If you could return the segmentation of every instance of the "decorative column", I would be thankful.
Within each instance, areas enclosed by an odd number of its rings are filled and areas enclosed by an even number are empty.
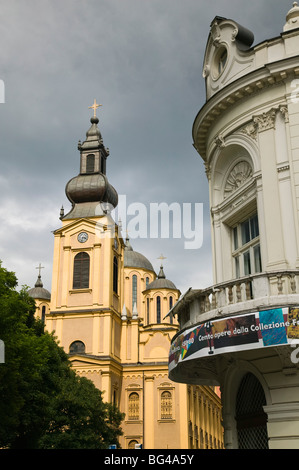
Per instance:
[[[277,109],[269,109],[269,111],[253,117],[253,121],[257,128],[261,163],[262,179],[262,193],[264,210],[265,226],[266,247],[267,253],[267,265],[263,268],[267,270],[280,269],[286,269],[287,265],[285,259],[281,212],[279,192],[277,172],[276,144],[275,125]]]
[[[155,421],[154,398],[154,376],[145,376],[144,385],[144,404],[143,402],[144,410],[144,437],[143,435],[144,443],[144,449],[154,449],[154,428]]]
[[[63,261],[62,259],[63,267],[63,276],[61,280],[59,275],[59,281],[60,279],[62,285],[61,290],[61,307],[67,307],[67,302],[69,290],[69,275],[71,267],[70,263],[71,253],[71,246],[65,246],[63,249]]]
[[[264,409],[268,416],[268,423],[267,423],[269,442],[269,449],[299,449],[299,402],[294,403],[290,402],[291,403],[282,403],[265,406]]]

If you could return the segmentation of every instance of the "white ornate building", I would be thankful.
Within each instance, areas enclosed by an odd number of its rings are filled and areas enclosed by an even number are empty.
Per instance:
[[[296,1],[287,15],[283,31],[276,37],[253,46],[253,34],[232,20],[216,16],[212,22],[204,56],[203,74],[206,84],[206,101],[195,118],[193,129],[194,147],[203,159],[209,183],[214,286],[204,289],[191,289],[181,297],[172,310],[180,321],[180,330],[172,341],[169,359],[169,372],[171,380],[190,384],[221,385],[226,448],[299,448],[299,344],[299,203],[299,8]]]

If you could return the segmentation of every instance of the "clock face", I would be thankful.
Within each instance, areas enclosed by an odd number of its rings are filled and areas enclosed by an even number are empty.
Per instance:
[[[81,232],[78,236],[78,241],[81,243],[83,243],[87,241],[88,239],[88,234],[85,232]]]

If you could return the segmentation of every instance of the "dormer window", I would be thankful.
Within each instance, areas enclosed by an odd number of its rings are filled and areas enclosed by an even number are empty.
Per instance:
[[[214,79],[218,79],[219,77],[222,73],[226,65],[228,56],[226,47],[222,46],[217,51],[214,58],[213,71],[213,73]]]
[[[218,74],[220,75],[223,71],[225,67],[227,60],[227,52],[225,48],[221,53],[218,64]]]

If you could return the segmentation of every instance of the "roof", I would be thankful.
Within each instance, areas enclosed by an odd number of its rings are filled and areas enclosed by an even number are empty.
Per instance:
[[[36,299],[50,300],[51,299],[51,295],[49,291],[43,287],[43,282],[42,284],[41,276],[39,275],[34,288],[32,288],[28,291],[28,295],[33,298]]]
[[[134,251],[130,243],[128,238],[127,237],[124,252],[124,267],[132,267],[144,269],[149,270],[153,272],[155,272],[153,267],[151,263],[145,256],[138,252]]]
[[[167,289],[178,290],[173,282],[167,279],[166,278],[163,270],[163,266],[161,265],[159,274],[158,275],[157,279],[156,279],[151,283],[148,285],[146,290],[157,289]]]

